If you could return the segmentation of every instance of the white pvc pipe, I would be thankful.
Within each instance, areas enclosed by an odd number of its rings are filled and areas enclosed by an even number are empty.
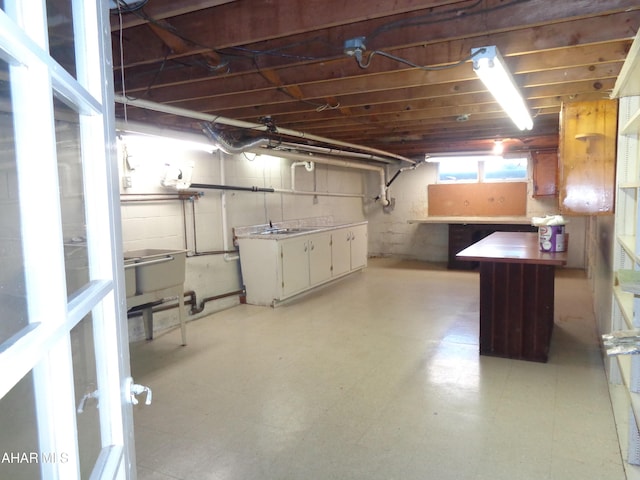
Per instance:
[[[316,163],[324,164],[346,168],[350,168],[371,171],[378,173],[380,180],[380,196],[383,206],[387,206],[391,203],[388,199],[384,168],[367,164],[356,162],[352,162],[328,158],[314,155],[312,156],[291,152],[279,151],[276,156],[307,163],[306,162],[312,161]],[[257,150],[253,150],[253,153],[261,153]]]
[[[293,162],[290,167],[291,171],[291,191],[295,191],[295,168],[299,166],[304,166],[306,170],[310,172],[314,170],[314,163],[311,161],[302,161],[298,162]]]
[[[226,190],[221,190],[221,213],[222,225],[223,245],[223,249],[225,252],[229,250],[229,237],[227,213]],[[218,150],[218,156],[220,163],[220,177],[221,175],[220,183],[225,186],[226,183],[224,163],[224,153]],[[232,261],[236,261],[240,258],[238,254],[231,255],[226,252],[223,256],[224,260],[228,262]]]
[[[131,99],[121,95],[115,95],[113,100],[124,105],[131,105],[140,108],[176,115],[203,121],[217,123],[249,129],[256,131],[267,131],[268,127],[264,125],[197,112],[190,110],[140,99]],[[379,156],[413,164],[417,162],[406,157],[370,147],[344,142],[289,129],[283,128],[278,128],[278,133],[289,136],[303,139],[312,140],[345,148],[353,149],[368,153],[375,156]]]

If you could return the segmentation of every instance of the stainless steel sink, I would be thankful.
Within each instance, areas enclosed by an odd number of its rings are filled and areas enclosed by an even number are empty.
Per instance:
[[[262,235],[284,234],[288,234],[299,233],[315,230],[315,228],[299,228],[295,227],[289,228],[286,227],[282,228],[270,228],[259,233]]]

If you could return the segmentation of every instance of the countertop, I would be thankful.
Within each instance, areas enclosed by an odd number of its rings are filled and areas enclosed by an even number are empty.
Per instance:
[[[449,216],[433,216],[423,219],[411,219],[406,222],[413,224],[522,224],[531,225],[531,218],[527,217],[502,216],[490,217],[471,217]]]
[[[243,239],[280,240],[322,232],[362,225],[366,225],[368,221],[362,221],[338,224],[311,225],[298,221],[292,221],[297,223],[281,222],[272,225],[272,227],[263,225],[249,227],[235,228],[234,239]],[[276,232],[272,233],[264,233],[270,229],[286,229],[291,230],[280,233]]]
[[[463,260],[491,262],[518,263],[556,265],[565,265],[567,261],[567,252],[541,252],[537,233],[519,232],[495,232],[458,253],[456,257]]]

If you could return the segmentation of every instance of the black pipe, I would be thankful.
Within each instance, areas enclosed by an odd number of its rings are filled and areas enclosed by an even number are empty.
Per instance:
[[[201,313],[204,309],[206,303],[212,301],[237,295],[242,296],[247,292],[243,289],[204,298],[198,306],[197,297],[195,291],[191,290],[183,293],[183,297],[190,297],[189,301],[185,302],[178,302],[171,304],[161,305],[165,302],[163,300],[152,302],[152,313],[170,310],[179,306],[190,305],[191,307],[189,311],[190,315]],[[127,313],[128,318],[142,315],[142,310],[148,307],[149,303],[131,308]]]
[[[204,298],[200,303],[196,310],[193,306],[189,313],[193,315],[199,313],[203,311],[206,303],[210,301],[218,300],[224,298],[238,295],[243,297],[246,293],[244,289],[235,291]]]
[[[400,169],[396,171],[396,172],[392,177],[386,184],[385,186],[388,188],[403,171],[403,169]],[[375,197],[375,201],[377,201],[382,197],[379,195]]]
[[[256,192],[267,192],[271,193],[275,192],[274,188],[268,188],[253,186],[249,187],[235,186],[222,185],[212,184],[191,184],[191,187],[198,188],[225,190],[247,191]]]
[[[386,187],[389,187],[402,172],[404,170],[400,169],[393,175],[393,177],[386,183]]]
[[[238,254],[239,250],[235,249],[237,250],[222,250],[200,251],[194,251],[194,253],[188,253],[187,256],[188,258],[202,256],[216,255],[233,254]]]

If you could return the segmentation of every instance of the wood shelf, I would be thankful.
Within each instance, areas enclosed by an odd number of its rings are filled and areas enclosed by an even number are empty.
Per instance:
[[[620,133],[623,135],[637,135],[640,131],[640,109],[632,117],[622,128]]]
[[[617,359],[623,381],[629,397],[631,407],[634,413],[636,420],[636,426],[640,431],[640,394],[631,391],[631,381],[632,359],[632,355],[616,355]]]
[[[640,263],[640,258],[635,251],[636,237],[629,235],[622,235],[617,237],[618,241],[626,253],[628,255],[632,258],[635,263]]]
[[[633,306],[634,298],[633,294],[623,291],[619,286],[615,286],[613,290],[614,298],[617,303],[619,307],[623,317],[626,325],[625,329],[633,329]]]
[[[640,295],[640,271],[636,270],[626,269],[619,269],[617,272],[618,282],[622,290],[629,293],[636,295]]]

